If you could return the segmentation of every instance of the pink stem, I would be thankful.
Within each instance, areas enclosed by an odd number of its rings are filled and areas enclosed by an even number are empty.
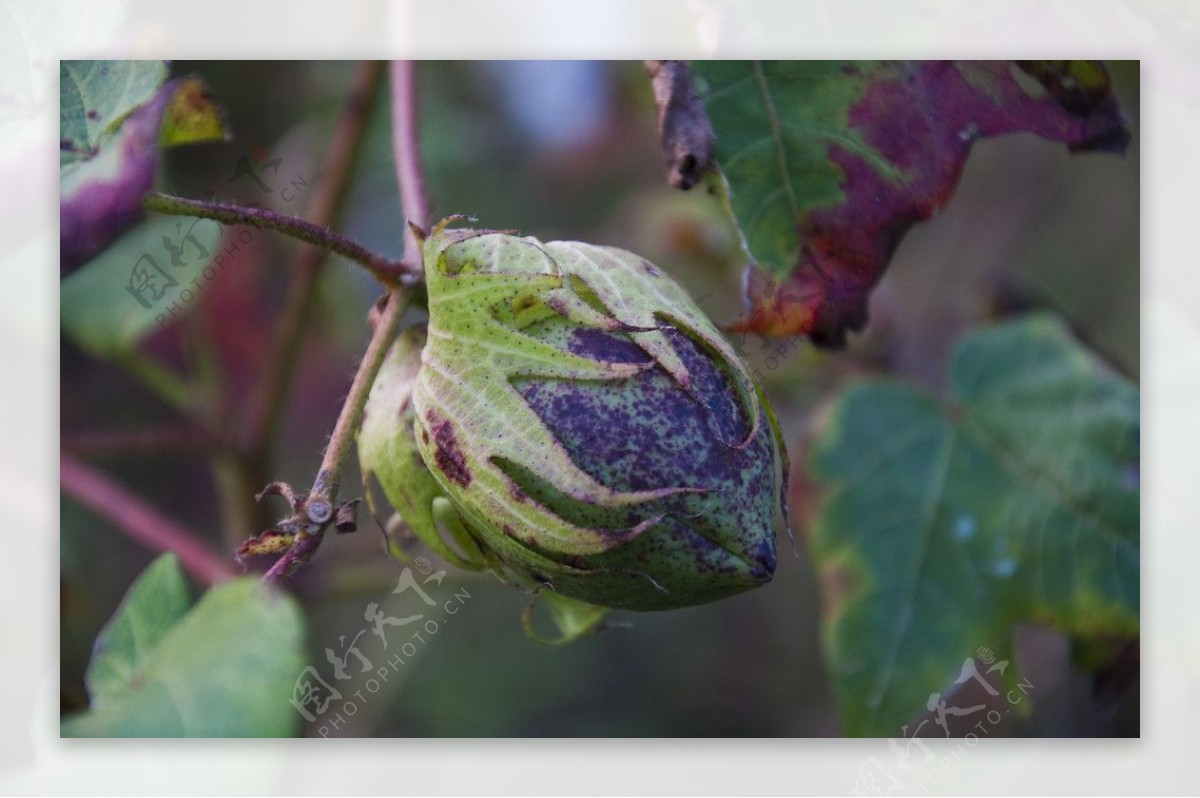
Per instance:
[[[392,103],[393,145],[402,209],[408,220],[427,231],[431,222],[427,190],[420,155],[420,135],[418,117],[418,89],[415,64],[410,61],[393,61],[390,66],[390,78]],[[410,268],[420,260],[419,244],[412,230],[406,230],[404,257]]]
[[[233,569],[205,544],[195,538],[192,533],[147,504],[123,487],[66,453],[61,455],[60,480],[63,492],[98,515],[108,520],[131,539],[157,551],[175,553],[186,570],[203,583],[210,584],[230,578],[234,575]]]

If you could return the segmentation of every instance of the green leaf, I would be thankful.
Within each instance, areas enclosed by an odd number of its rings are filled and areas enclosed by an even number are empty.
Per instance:
[[[176,555],[164,554],[155,560],[136,580],[112,618],[99,633],[93,649],[92,659],[86,674],[86,683],[94,709],[103,706],[106,699],[118,696],[130,689],[149,654],[167,632],[187,611],[189,604],[187,588]]]
[[[947,690],[965,659],[984,646],[1011,660],[1013,625],[1022,622],[1040,623],[1082,638],[1137,635],[1139,627],[1139,391],[1084,350],[1057,320],[1041,316],[970,334],[958,347],[951,364],[952,398],[944,402],[924,392],[892,383],[873,382],[849,389],[836,404],[811,453],[811,472],[821,491],[811,541],[825,591],[825,648],[846,733],[854,735],[894,735],[923,709],[930,694]]]
[[[60,166],[86,159],[97,152],[102,138],[113,131],[130,112],[149,100],[167,77],[167,67],[164,61],[62,61],[60,65]]]
[[[62,331],[83,348],[99,356],[112,357],[130,351],[139,340],[170,321],[192,305],[207,281],[204,271],[218,247],[222,230],[216,222],[158,215],[147,220],[120,238],[86,265],[63,280],[59,286]],[[172,249],[177,250],[180,266],[173,265]]]
[[[153,603],[173,604],[179,600],[179,581],[161,559],[136,583],[107,629],[108,641],[89,669],[87,679],[94,692],[92,709],[62,721],[63,737],[267,737],[292,735],[297,730],[300,718],[289,701],[296,676],[302,670],[303,617],[294,599],[264,587],[255,579],[240,579],[218,585],[205,594],[195,606],[167,628],[166,613],[154,615]],[[122,630],[142,622],[153,629],[149,638],[133,640]],[[118,678],[117,669],[131,667],[131,675]]]
[[[770,334],[810,334],[816,343],[840,345],[847,330],[861,329],[866,324],[867,298],[906,232],[916,222],[930,217],[949,201],[972,145],[980,138],[1023,131],[1066,143],[1071,150],[1123,151],[1130,138],[1103,65],[1098,62],[921,61],[792,61],[788,62],[702,61],[692,65],[716,135],[716,157],[727,181],[732,208],[754,264],[746,284],[749,313],[737,329]]]

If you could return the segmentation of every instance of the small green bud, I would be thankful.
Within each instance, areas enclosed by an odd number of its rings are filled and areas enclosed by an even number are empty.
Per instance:
[[[397,508],[422,539],[419,523],[459,530],[478,554],[502,574],[593,605],[640,610],[668,609],[716,600],[770,581],[776,562],[774,531],[785,500],[785,452],[773,415],[738,356],[676,282],[645,260],[622,250],[571,242],[544,242],[490,231],[448,230],[443,222],[424,243],[429,310],[428,334],[405,411],[390,410],[401,426],[406,458],[413,446],[442,494],[422,510]],[[401,475],[424,497],[433,490],[410,474],[387,474],[374,469],[393,503]],[[373,392],[364,431],[375,416]],[[438,500],[442,516],[428,520]]]

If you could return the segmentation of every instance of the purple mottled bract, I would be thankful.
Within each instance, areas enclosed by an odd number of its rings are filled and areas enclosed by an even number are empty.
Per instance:
[[[590,602],[630,609],[663,609],[709,602],[764,584],[771,579],[776,563],[774,532],[781,497],[777,474],[780,453],[764,408],[760,408],[756,432],[749,411],[719,359],[686,335],[674,329],[667,336],[690,374],[690,391],[681,386],[659,365],[624,380],[514,380],[515,387],[581,469],[601,484],[619,491],[642,491],[674,486],[697,488],[696,492],[676,494],[599,518],[596,509],[569,499],[519,472],[512,474],[523,490],[570,521],[593,526],[634,526],[657,512],[663,518],[632,541],[598,556],[558,558],[593,575],[577,577],[556,575],[553,586],[569,595],[584,589]],[[636,335],[577,328],[554,320],[532,332],[589,359],[619,363],[648,363],[652,359],[632,340]]]

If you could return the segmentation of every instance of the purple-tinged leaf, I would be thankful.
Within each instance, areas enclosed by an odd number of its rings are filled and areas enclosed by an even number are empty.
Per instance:
[[[932,216],[950,200],[973,143],[981,138],[1024,131],[1067,144],[1070,150],[1124,151],[1130,136],[1102,63],[1086,61],[775,62],[711,61],[692,65],[717,136],[716,157],[729,185],[731,205],[754,263],[746,279],[747,315],[735,329],[766,334],[808,334],[818,344],[841,345],[847,330],[860,330],[867,322],[867,300],[904,235],[914,223]]]

